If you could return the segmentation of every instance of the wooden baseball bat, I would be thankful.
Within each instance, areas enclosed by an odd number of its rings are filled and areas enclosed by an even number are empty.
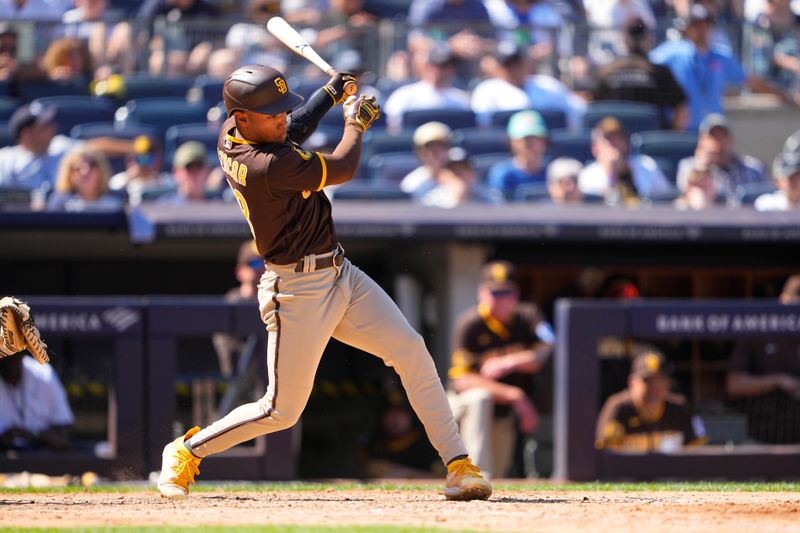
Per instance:
[[[274,16],[267,21],[266,26],[267,30],[290,49],[306,59],[330,76],[336,75],[337,71],[328,64],[300,34],[287,22],[282,17]],[[347,96],[357,93],[358,87],[355,82],[347,82],[344,86],[344,91]]]

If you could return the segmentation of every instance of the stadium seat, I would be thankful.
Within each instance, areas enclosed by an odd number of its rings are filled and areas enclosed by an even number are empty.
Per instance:
[[[593,156],[591,150],[591,133],[588,131],[572,132],[567,130],[555,130],[550,132],[550,141],[547,153],[548,157],[552,159],[560,157],[568,157],[576,159],[583,163],[593,160]]]
[[[517,186],[514,192],[513,200],[516,202],[541,202],[549,199],[549,194],[546,183],[528,183]]]
[[[469,156],[489,153],[500,153],[509,151],[509,146],[506,131],[502,128],[471,128],[458,130],[454,134],[454,145],[459,146],[465,150]]]
[[[764,181],[766,182],[753,183],[737,186],[735,190],[735,195],[740,204],[745,205],[753,205],[756,199],[763,194],[767,194],[775,192],[777,189],[775,185],[772,181]]]
[[[351,181],[344,184],[331,190],[332,197],[336,200],[370,200],[391,201],[396,200],[405,201],[410,200],[411,196],[400,189],[398,182],[390,182],[379,180],[377,181]]]
[[[76,81],[66,81],[39,80],[35,81],[18,82],[16,85],[16,92],[22,102],[26,103],[39,98],[54,96],[65,96],[69,95],[84,96],[89,96],[89,82],[84,80]]]
[[[92,122],[90,123],[83,123],[75,125],[70,132],[70,136],[75,139],[81,139],[83,140],[98,137],[106,136],[127,139],[133,139],[140,135],[156,136],[158,130],[152,126],[136,124],[130,124],[123,126],[114,123],[98,122]]]
[[[507,152],[489,153],[481,154],[470,157],[469,160],[470,164],[475,171],[479,178],[479,179],[484,180],[490,167],[499,162],[510,158],[510,154]]]
[[[15,99],[11,98],[4,97],[0,97],[0,120],[8,120],[14,112],[19,107],[19,103]]]
[[[420,166],[420,162],[413,153],[390,153],[388,154],[375,154],[369,157],[367,161],[367,179],[370,181],[399,182],[411,171]]]
[[[650,156],[655,160],[666,177],[675,183],[678,164],[681,159],[693,155],[697,142],[697,133],[664,131],[648,131],[636,133],[631,136],[631,149],[633,153],[638,153]]]
[[[414,149],[413,142],[413,130],[405,130],[401,131],[396,134],[391,134],[385,130],[381,129],[374,129],[370,128],[364,135],[363,141],[362,160],[368,160],[371,155],[378,154],[401,153],[412,153]]]
[[[206,75],[199,75],[196,79],[193,85],[186,94],[189,101],[202,103],[209,107],[215,105],[221,98],[225,79],[216,78]]]
[[[154,126],[162,140],[167,129],[173,125],[177,124],[206,122],[208,109],[203,105],[189,103],[185,99],[175,98],[142,98],[127,102],[125,106],[118,109],[115,116],[115,120],[118,126],[126,127],[131,124],[142,124]]]
[[[13,138],[9,129],[9,125],[7,121],[0,121],[0,148],[7,146],[15,145],[15,139]]]
[[[1,80],[0,81],[0,98],[7,97],[9,96],[10,89],[10,85],[11,85],[8,79],[3,79]]]
[[[475,113],[470,110],[438,108],[436,109],[424,109],[407,111],[403,114],[401,123],[403,129],[414,129],[420,125],[432,121],[436,121],[444,123],[453,129],[470,128],[477,127]]]
[[[567,120],[566,115],[563,111],[554,109],[535,109],[541,116],[550,131],[554,130],[567,128]],[[514,110],[498,111],[492,114],[490,120],[490,126],[495,127],[506,128],[510,117],[521,110]]]
[[[584,116],[583,123],[585,129],[591,129],[598,122],[605,117],[610,116],[617,118],[628,134],[644,131],[657,130],[661,127],[661,118],[659,108],[652,104],[628,101],[597,101],[590,104]]]
[[[134,100],[142,98],[149,98],[170,97],[186,99],[189,90],[195,82],[194,77],[158,77],[145,74],[127,75],[124,80],[125,84],[125,98],[128,100]],[[219,100],[218,96],[215,100]]]
[[[33,101],[56,109],[56,117],[58,128],[58,134],[69,135],[73,127],[78,124],[88,122],[113,122],[117,105],[112,100],[88,96],[70,95],[60,95],[39,98]]]
[[[185,142],[192,141],[197,141],[202,143],[208,150],[208,159],[211,164],[217,161],[216,149],[219,132],[217,129],[211,129],[207,123],[203,123],[183,124],[179,124],[168,128],[165,133],[164,145],[165,161],[170,165],[176,149]]]

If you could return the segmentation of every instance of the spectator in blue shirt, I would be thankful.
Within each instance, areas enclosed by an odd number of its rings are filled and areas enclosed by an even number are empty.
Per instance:
[[[512,157],[507,160],[498,162],[489,169],[486,180],[488,186],[501,192],[509,200],[513,198],[517,188],[521,185],[531,183],[539,183],[544,184],[546,180],[546,172],[544,157],[548,142],[548,131],[543,119],[539,113],[533,110],[525,110],[512,115],[507,126],[507,132],[510,143]]]
[[[746,85],[751,91],[774,94],[788,102],[786,95],[773,85],[757,77],[747,75],[739,61],[726,50],[711,44],[709,38],[713,25],[713,18],[705,6],[696,4],[691,7],[687,16],[678,21],[684,37],[678,41],[668,41],[659,46],[651,52],[650,58],[654,63],[668,66],[678,82],[687,94],[690,111],[689,129],[697,130],[702,119],[710,113],[723,113],[723,98],[728,87]]]

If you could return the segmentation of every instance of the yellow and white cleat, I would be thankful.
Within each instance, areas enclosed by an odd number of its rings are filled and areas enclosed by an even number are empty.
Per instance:
[[[194,456],[183,443],[199,431],[200,427],[194,427],[184,435],[167,444],[162,452],[162,468],[158,480],[157,485],[162,497],[174,499],[185,499],[188,495],[189,485],[194,483],[194,477],[199,474],[199,466],[201,458]]]
[[[493,491],[491,484],[481,475],[480,470],[477,466],[473,465],[469,457],[451,462],[448,466],[448,473],[445,484],[444,493],[447,500],[459,500],[463,501],[472,500],[485,500],[489,498]]]

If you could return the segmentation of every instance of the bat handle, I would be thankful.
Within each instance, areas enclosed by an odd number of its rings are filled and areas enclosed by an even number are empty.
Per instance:
[[[358,86],[357,82],[351,81],[347,81],[344,85],[343,89],[346,96],[351,96],[355,94],[358,90]],[[335,69],[331,68],[325,72],[330,76],[333,77],[338,73]]]

